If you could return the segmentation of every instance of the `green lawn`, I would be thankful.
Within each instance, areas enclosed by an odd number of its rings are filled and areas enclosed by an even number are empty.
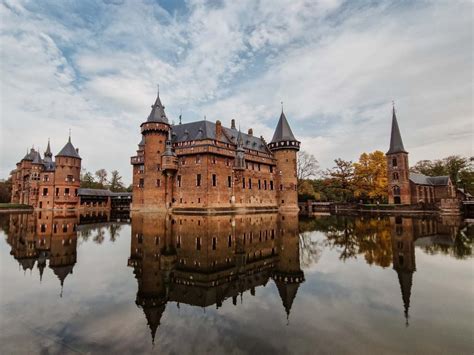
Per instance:
[[[0,210],[5,209],[33,209],[33,207],[28,205],[22,204],[4,203],[0,203]]]

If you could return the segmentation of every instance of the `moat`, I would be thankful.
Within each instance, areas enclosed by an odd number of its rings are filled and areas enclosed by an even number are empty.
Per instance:
[[[142,213],[112,215],[102,212],[83,214],[71,212],[40,212],[27,214],[0,214],[0,271],[2,288],[0,296],[0,354],[28,353],[49,354],[98,353],[257,353],[261,354],[366,353],[447,353],[466,354],[474,352],[474,310],[472,306],[474,274],[472,252],[474,224],[457,217],[426,217],[320,216],[305,218],[290,214],[206,215],[165,215]]]

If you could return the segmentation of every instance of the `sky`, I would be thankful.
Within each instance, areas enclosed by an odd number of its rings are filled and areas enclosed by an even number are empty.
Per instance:
[[[390,133],[392,104],[394,100],[405,148],[410,152],[410,163],[425,159],[436,159],[455,154],[473,155],[473,2],[460,0],[413,1],[273,0],[208,1],[200,0],[108,0],[54,1],[0,0],[0,178],[6,178],[30,146],[44,151],[49,137],[54,155],[66,144],[71,129],[73,144],[80,149],[83,168],[93,172],[101,168],[120,171],[126,184],[131,182],[130,156],[134,156],[140,139],[140,124],[146,120],[155,99],[158,85],[168,118],[176,123],[181,112],[184,123],[205,118],[229,126],[233,118],[244,132],[249,128],[270,142],[281,111],[281,103],[295,135],[302,143],[302,149],[314,155],[323,169],[332,167],[335,157],[356,161],[361,153],[388,149]]]

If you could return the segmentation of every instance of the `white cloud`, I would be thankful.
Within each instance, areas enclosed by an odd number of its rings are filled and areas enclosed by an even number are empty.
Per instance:
[[[387,148],[390,123],[390,100],[396,99],[402,133],[411,161],[438,158],[451,154],[472,154],[472,4],[468,2],[431,2],[401,5],[387,1],[375,5],[340,1],[224,1],[220,2],[188,1],[187,8],[170,14],[152,2],[79,3],[66,10],[66,5],[47,5],[11,0],[0,5],[1,27],[1,157],[0,174],[5,177],[30,144],[45,145],[48,137],[63,137],[52,141],[56,152],[66,141],[68,128],[73,128],[73,143],[80,147],[84,166],[93,171],[103,167],[109,170],[118,169],[129,183],[131,172],[128,158],[134,153],[139,137],[139,124],[146,118],[159,81],[164,103],[171,118],[176,118],[182,108],[185,121],[207,117],[212,120],[219,119],[226,124],[236,117],[244,130],[251,126],[256,134],[271,139],[282,99],[296,136],[303,142],[303,148],[316,155],[323,168],[331,166],[334,158],[356,159],[361,152]]]

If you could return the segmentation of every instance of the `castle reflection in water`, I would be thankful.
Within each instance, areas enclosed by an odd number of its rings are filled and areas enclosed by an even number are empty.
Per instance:
[[[369,218],[333,216],[299,220],[297,215],[265,214],[231,215],[177,215],[133,214],[131,220],[128,215],[111,215],[105,212],[88,214],[42,212],[33,214],[13,214],[8,217],[7,241],[11,248],[11,254],[25,270],[33,270],[36,264],[41,278],[47,263],[57,277],[62,288],[68,275],[72,273],[77,260],[78,238],[87,239],[94,233],[94,242],[101,243],[101,233],[94,232],[105,226],[110,228],[111,239],[120,224],[131,223],[130,252],[127,265],[132,268],[138,284],[135,303],[144,312],[153,340],[168,302],[203,307],[215,305],[218,309],[227,298],[236,305],[245,292],[255,295],[255,288],[274,282],[278,290],[284,312],[289,316],[300,285],[305,281],[301,254],[318,253],[307,240],[308,232],[323,232],[325,246],[336,250],[343,260],[363,255],[367,263],[385,267],[393,266],[399,281],[405,321],[408,326],[411,291],[416,268],[415,245],[429,253],[448,253],[458,258],[472,255],[471,230],[459,219],[431,219],[400,217]]]

